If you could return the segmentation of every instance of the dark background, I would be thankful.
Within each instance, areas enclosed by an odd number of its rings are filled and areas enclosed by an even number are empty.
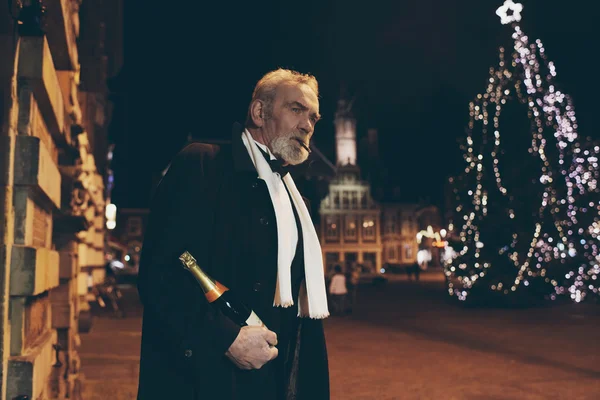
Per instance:
[[[497,63],[498,46],[503,45],[512,51],[511,27],[502,25],[494,12],[503,1],[467,0],[452,2],[438,0],[372,1],[309,0],[298,2],[230,2],[197,4],[193,2],[125,2],[125,65],[120,75],[110,81],[115,107],[110,134],[116,145],[114,165],[115,185],[113,200],[119,207],[147,207],[152,182],[190,135],[196,138],[229,138],[233,121],[243,122],[254,84],[266,72],[280,66],[314,74],[320,82],[322,120],[317,126],[313,141],[335,163],[333,116],[339,96],[355,97],[354,112],[358,121],[358,140],[372,127],[379,130],[382,161],[390,177],[389,185],[400,185],[403,199],[411,202],[422,196],[441,206],[445,178],[459,172],[463,162],[456,138],[463,136],[468,119],[468,102],[486,88],[489,68]],[[600,138],[593,120],[598,104],[597,53],[596,6],[586,1],[525,0],[521,26],[532,39],[541,38],[548,57],[556,63],[558,87],[573,97],[580,128],[580,135]],[[523,134],[528,134],[529,125],[523,125]]]

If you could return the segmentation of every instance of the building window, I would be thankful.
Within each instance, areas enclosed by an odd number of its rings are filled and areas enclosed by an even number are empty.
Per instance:
[[[367,193],[366,191],[362,191],[361,194],[361,208],[366,209],[367,207]]]
[[[386,216],[385,225],[385,233],[388,234],[393,234],[398,233],[397,230],[397,218],[395,214],[389,214]]]
[[[329,216],[327,217],[326,218],[326,240],[329,241],[335,241],[339,240],[339,224],[338,217],[333,216]]]
[[[348,252],[344,253],[344,263],[343,272],[347,272],[352,271],[352,270],[358,263],[358,253],[354,252]]]
[[[414,259],[413,258],[413,250],[412,245],[405,245],[405,259],[410,260]]]
[[[340,194],[338,191],[334,191],[333,194],[333,202],[335,210],[340,208]]]
[[[392,244],[388,245],[388,260],[396,260],[397,256],[396,255],[396,246]]]
[[[140,217],[129,217],[127,220],[127,234],[130,236],[141,236],[142,234],[142,218]]]
[[[334,263],[338,263],[340,258],[340,253],[336,252],[326,252],[326,262],[327,264]]]
[[[402,234],[408,236],[412,235],[414,231],[413,230],[413,218],[410,216],[408,216],[402,219],[402,227],[401,225]]]
[[[340,265],[340,253],[334,252],[327,252],[325,256],[326,269],[328,274],[328,275],[333,274],[334,269],[336,265]]]
[[[363,268],[362,272],[365,273],[370,273],[374,272],[377,265],[377,257],[376,253],[370,252],[366,252],[364,253],[363,254]]]
[[[347,215],[345,218],[345,240],[350,241],[357,241],[358,237],[357,232],[358,232],[357,225],[358,225],[357,216],[353,215]]]
[[[343,191],[342,196],[342,208],[344,209],[348,209],[350,200],[349,197],[349,192],[347,191]]]
[[[375,220],[376,219],[371,216],[367,216],[363,217],[362,229],[363,235],[363,240],[368,241],[375,241],[376,239],[376,227]]]
[[[353,191],[352,193],[351,191],[351,208],[354,209],[358,209],[358,193],[357,191]]]

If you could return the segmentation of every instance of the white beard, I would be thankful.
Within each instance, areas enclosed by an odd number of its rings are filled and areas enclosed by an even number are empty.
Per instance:
[[[290,133],[290,134],[279,136],[271,141],[271,150],[275,156],[279,158],[286,163],[293,165],[297,165],[303,163],[308,158],[309,154],[300,144],[296,142],[297,135]]]

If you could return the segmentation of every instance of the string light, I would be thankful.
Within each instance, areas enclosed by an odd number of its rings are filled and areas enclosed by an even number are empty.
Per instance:
[[[470,117],[465,144],[461,145],[466,166],[462,177],[453,180],[458,212],[463,215],[459,236],[462,249],[445,266],[449,293],[464,301],[475,284],[487,285],[494,292],[509,294],[523,287],[550,288],[550,298],[556,299],[558,295],[568,295],[573,301],[580,302],[591,294],[599,295],[600,279],[600,210],[599,191],[600,169],[598,164],[600,148],[580,139],[571,97],[560,91],[555,84],[556,70],[554,63],[548,60],[542,43],[539,39],[532,43],[517,24],[521,19],[522,5],[508,0],[496,12],[503,24],[512,24],[514,45],[511,62],[506,62],[504,48],[500,49],[498,66],[491,69],[486,91],[469,104]],[[511,101],[523,104],[529,118],[531,140],[528,153],[540,168],[539,179],[526,190],[535,191],[535,196],[518,196],[518,190],[510,182],[511,175],[502,174],[502,170],[510,170],[510,163],[505,159],[501,131],[501,113]],[[502,231],[507,221],[514,221],[513,232]],[[535,209],[528,209],[528,202],[539,202]],[[490,226],[495,221],[503,221],[499,226]],[[532,226],[527,233],[526,225]]]
[[[521,19],[521,12],[523,8],[522,4],[515,3],[511,0],[507,0],[503,5],[496,10],[496,14],[501,18],[501,24],[508,24],[514,22],[519,22]]]

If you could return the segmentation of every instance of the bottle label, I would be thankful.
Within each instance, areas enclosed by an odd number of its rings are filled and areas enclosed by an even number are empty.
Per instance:
[[[247,325],[250,326],[264,326],[264,324],[258,316],[252,310],[251,314],[246,321]]]

